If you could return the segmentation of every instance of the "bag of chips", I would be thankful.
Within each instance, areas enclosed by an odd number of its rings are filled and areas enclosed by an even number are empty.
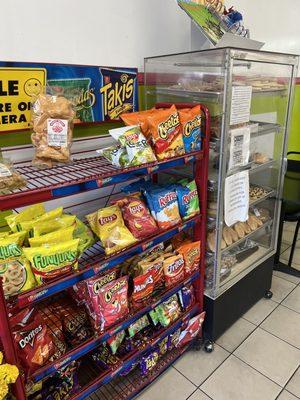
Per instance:
[[[185,220],[194,216],[200,213],[199,199],[196,182],[194,180],[184,185],[176,185],[176,190],[178,198],[179,210],[181,217]]]
[[[58,230],[41,236],[30,238],[28,240],[31,247],[36,247],[43,246],[48,247],[52,244],[68,241],[72,240],[74,234],[75,226],[71,226],[69,227],[64,229],[60,229]]]
[[[33,228],[36,223],[44,222],[46,221],[50,221],[54,219],[62,217],[63,207],[59,207],[57,208],[45,213],[39,217],[31,220],[23,221],[19,222],[18,225],[18,230],[24,230],[28,232],[30,237],[33,235]]]
[[[0,239],[0,277],[2,277],[2,281],[4,293],[7,297],[14,295],[23,291],[31,289],[36,286],[36,282],[28,261],[22,256],[22,246],[27,232],[17,232]]]
[[[164,259],[163,263],[163,267],[165,282],[166,287],[170,287],[175,285],[183,280],[185,276],[184,265],[184,261],[183,257],[180,253],[179,255],[171,255],[171,256]]]
[[[128,154],[125,147],[117,145],[116,146],[112,146],[105,148],[97,150],[97,154],[98,153],[104,157],[109,161],[111,162],[111,164],[119,168],[126,168],[130,166]]]
[[[200,241],[196,241],[198,242],[187,243],[182,245],[176,249],[178,253],[182,255],[184,259],[184,264],[185,276],[189,276],[200,268],[199,262],[200,263],[201,245]]]
[[[46,212],[43,204],[39,203],[37,204],[36,204],[26,208],[19,213],[15,213],[7,216],[5,218],[8,225],[12,231],[12,232],[16,232],[21,229],[18,229],[18,224],[21,222],[31,220],[36,218],[42,215]]]
[[[84,251],[95,243],[95,239],[94,236],[92,232],[87,225],[83,223],[80,219],[76,217],[75,222],[74,238],[79,239],[78,251],[80,256]]]
[[[154,290],[154,282],[153,275],[151,271],[150,271],[146,273],[138,276],[133,279],[133,285],[134,287],[132,295],[132,301],[135,305],[145,301],[151,296]]]
[[[86,216],[92,230],[100,239],[107,255],[109,255],[125,248],[135,243],[136,240],[132,234],[125,225],[120,208],[116,205],[106,207]]]
[[[154,288],[155,289],[159,288],[163,283],[164,276],[163,275],[163,261],[164,261],[163,257],[158,254],[155,254],[155,253],[147,257],[143,258],[142,259],[142,260],[138,262],[138,266],[140,274],[143,274],[151,272],[153,278]]]
[[[113,355],[115,354],[122,343],[126,335],[124,330],[122,330],[115,335],[109,338],[106,343],[108,344]]]
[[[141,240],[145,238],[153,235],[157,232],[158,228],[155,221],[151,215],[148,209],[143,201],[139,197],[135,196],[127,196],[117,201],[117,205],[121,208],[123,217],[126,225],[130,231],[136,239]]]
[[[123,318],[129,313],[128,302],[128,277],[122,277],[105,285],[99,290],[98,295],[98,303],[99,305],[98,314],[100,318],[100,329],[101,331],[114,324]]]
[[[122,147],[125,147],[128,155],[129,165],[127,166],[137,166],[148,163],[155,162],[156,158],[151,147],[144,136],[141,132],[139,126],[130,126],[114,129],[109,131],[110,135],[121,144]]]
[[[52,334],[41,317],[35,309],[25,309],[18,313],[18,314],[11,318],[11,324],[17,352],[22,366],[27,374],[31,374],[39,368],[46,364],[52,355],[54,354],[55,348]]]
[[[163,327],[167,327],[168,326],[179,318],[181,311],[177,296],[175,293],[173,296],[172,296],[167,300],[155,308],[156,313],[158,317],[160,323]]]
[[[176,190],[170,187],[163,189],[161,188],[148,191],[146,189],[145,194],[149,208],[152,214],[157,222],[158,226],[163,230],[168,229],[177,224],[181,222],[178,204]]]
[[[182,128],[184,147],[186,152],[191,152],[201,150],[201,110],[200,105],[196,105],[196,106],[190,109],[186,109],[178,110],[179,115]]]
[[[154,115],[157,111],[156,109],[152,109],[148,110],[130,113],[125,113],[121,114],[121,118],[123,121],[127,126],[138,125],[140,126],[142,132],[147,139],[151,138],[150,137],[148,118],[150,115]]]
[[[190,319],[187,326],[181,333],[178,340],[176,347],[184,346],[185,345],[192,341],[200,333],[205,317],[205,312],[202,312],[202,313]]]
[[[140,362],[140,366],[142,375],[146,375],[155,368],[156,365],[159,360],[159,350],[157,349],[150,352],[150,353],[142,357],[142,358]]]
[[[101,368],[105,370],[110,369],[112,369],[116,367],[116,365],[120,363],[120,360],[118,356],[111,354],[111,353],[108,347],[104,345],[98,349],[92,354],[92,358],[95,363]]]
[[[38,284],[46,283],[50,280],[62,275],[66,274],[72,271],[72,269],[77,269],[78,249],[79,239],[75,239],[70,241],[54,244],[50,248],[41,246],[39,247],[23,248],[24,256],[30,261],[32,270]]]
[[[149,320],[147,315],[144,315],[139,319],[129,326],[128,331],[129,337],[131,338],[144,329],[150,325]]]
[[[195,302],[195,296],[194,289],[192,285],[188,286],[186,286],[181,289],[178,293],[179,300],[182,308],[185,311],[189,309]]]
[[[158,159],[161,160],[181,155],[185,153],[184,148],[181,126],[178,112],[174,104],[170,109],[162,110],[156,110],[155,114],[149,116],[148,119],[151,137],[155,150]]]
[[[57,218],[51,219],[51,224],[47,221],[36,222],[33,227],[32,232],[33,230],[33,237],[38,237],[61,229],[71,227],[69,226],[75,225],[75,222],[76,216],[74,215],[63,214],[62,216]]]

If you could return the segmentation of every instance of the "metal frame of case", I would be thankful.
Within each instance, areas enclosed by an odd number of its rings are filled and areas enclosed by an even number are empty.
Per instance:
[[[219,150],[218,170],[216,174],[217,204],[217,210],[215,219],[216,237],[216,251],[206,258],[207,263],[213,261],[213,273],[212,286],[206,290],[205,302],[207,310],[206,333],[209,338],[216,339],[232,323],[266,293],[271,296],[270,290],[274,255],[276,248],[283,182],[286,166],[286,153],[288,133],[290,124],[294,85],[298,61],[298,57],[293,55],[233,48],[216,49],[199,51],[155,57],[145,59],[146,106],[149,108],[154,100],[159,101],[184,99],[195,102],[201,102],[207,105],[213,117],[213,112],[208,104],[214,102],[220,107],[221,121],[219,141],[211,142],[211,146],[218,146]],[[275,155],[275,144],[274,148],[274,159],[264,165],[248,166],[252,173],[263,175],[265,170],[274,168],[274,175],[276,175],[276,185],[261,202],[267,199],[273,203],[271,221],[267,221],[261,228],[261,232],[268,233],[270,240],[266,249],[249,260],[249,265],[225,279],[221,283],[222,253],[242,242],[246,239],[241,239],[225,250],[221,248],[224,222],[224,187],[225,178],[233,172],[228,173],[227,165],[229,152],[230,121],[232,92],[233,83],[240,79],[239,74],[247,80],[251,75],[252,69],[262,71],[261,75],[262,83],[265,78],[278,82],[278,86],[274,88],[265,86],[260,92],[258,88],[253,89],[252,101],[259,96],[267,96],[268,101],[272,103],[272,96],[280,96],[284,101],[284,115],[282,123],[263,123],[263,119],[260,120],[257,136],[266,133],[278,133],[273,142],[281,140],[279,154]],[[197,79],[204,81],[205,75],[210,75],[208,81],[219,75],[223,86],[213,90],[205,88],[201,91],[201,84],[197,84]],[[255,231],[245,237],[256,237],[259,232]],[[248,168],[242,167],[235,170],[237,172]],[[261,114],[264,110],[260,110],[252,114]],[[246,295],[244,291],[249,291],[252,295]],[[190,82],[196,82],[195,89]],[[254,179],[260,180],[257,174]]]

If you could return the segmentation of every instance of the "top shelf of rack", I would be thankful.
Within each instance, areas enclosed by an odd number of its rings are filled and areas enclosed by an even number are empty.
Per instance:
[[[63,165],[61,164],[54,167],[40,170],[28,163],[21,163],[15,164],[15,168],[27,181],[26,187],[12,191],[0,196],[0,210],[14,209],[19,207],[72,195],[94,189],[116,184],[147,175],[186,164],[203,158],[203,151],[198,151],[163,161],[158,162],[125,169],[119,169],[113,166],[103,156],[95,156],[96,152],[89,152],[81,154],[79,158],[73,160],[72,163]]]

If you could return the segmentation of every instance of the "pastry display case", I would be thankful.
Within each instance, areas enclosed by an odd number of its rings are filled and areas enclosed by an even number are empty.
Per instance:
[[[298,61],[298,56],[268,52],[229,48],[220,48],[145,59],[145,96],[147,109],[157,102],[166,102],[185,101],[205,104],[209,109],[211,116],[211,133],[208,190],[206,268],[206,281],[207,335],[214,340],[231,324],[263,296],[272,297],[270,291],[273,263],[277,240],[281,202],[281,196],[286,163],[285,158],[293,94],[295,73]]]

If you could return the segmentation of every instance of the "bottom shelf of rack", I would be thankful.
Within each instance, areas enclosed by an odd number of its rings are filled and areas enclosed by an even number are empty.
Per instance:
[[[190,346],[189,345],[178,349],[175,349],[163,356],[156,365],[156,367],[145,376],[141,374],[140,369],[137,368],[126,376],[121,377],[117,376],[111,381],[99,389],[87,398],[90,400],[127,400],[132,399],[148,386],[179,358]],[[87,375],[88,371],[86,371]]]

